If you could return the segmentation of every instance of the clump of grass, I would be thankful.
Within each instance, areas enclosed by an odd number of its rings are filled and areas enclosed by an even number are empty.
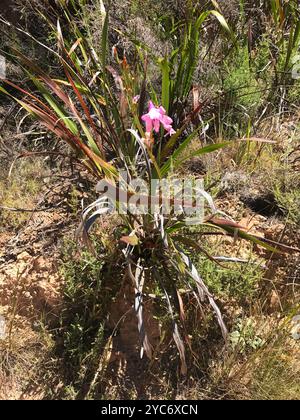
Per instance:
[[[289,353],[287,352],[285,348],[282,348],[270,354],[265,354],[266,358],[254,373],[253,382],[251,388],[251,395],[253,400],[257,399],[264,400],[299,400],[300,393],[299,368],[295,369],[295,364],[293,359]]]
[[[274,188],[274,195],[278,206],[282,209],[286,216],[288,222],[299,226],[300,220],[300,192],[299,188],[300,184],[300,178],[299,183],[291,182],[285,185],[281,185],[277,182]]]
[[[41,175],[45,173],[45,168],[42,160],[36,159],[35,160],[27,159],[19,162],[15,167],[10,177],[9,178],[7,172],[0,176],[0,200],[2,208],[0,208],[0,220],[1,224],[0,229],[10,227],[14,229],[17,229],[25,223],[30,217],[30,212],[17,212],[4,209],[6,207],[14,209],[34,209],[37,203],[38,194],[43,186],[41,178]]]
[[[254,73],[249,65],[249,54],[246,47],[240,47],[238,52],[234,61],[232,61],[232,57],[226,64],[228,74],[224,81],[224,88],[226,93],[234,102],[235,106],[240,106],[245,108],[248,114],[253,114],[261,102],[262,98],[259,85],[257,81]]]
[[[54,347],[54,343],[51,334],[45,329],[38,332],[33,331],[25,322],[14,330],[11,341],[9,337],[0,340],[0,391],[1,399],[15,400],[18,399],[42,399],[45,389],[45,385],[49,383],[43,379],[46,371],[45,365],[49,368],[50,363],[49,359]]]
[[[219,353],[215,353],[206,369],[206,378],[199,383],[195,383],[190,392],[194,399],[214,399],[253,400],[298,400],[300,385],[299,374],[300,370],[299,343],[291,338],[290,323],[290,316],[282,316],[281,323],[271,317],[267,317],[256,314],[255,316],[239,318],[233,327],[230,336],[230,345],[226,353],[222,353],[222,359]]]
[[[250,361],[248,361],[247,368],[250,372],[249,390],[252,399],[271,400],[300,400],[300,371],[299,342],[291,337],[291,332],[292,328],[291,317],[287,316],[268,336],[265,345],[251,356]],[[292,311],[294,313],[296,309]]]

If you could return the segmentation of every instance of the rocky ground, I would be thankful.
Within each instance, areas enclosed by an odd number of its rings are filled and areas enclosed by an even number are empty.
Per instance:
[[[75,207],[79,205],[80,200],[86,198],[80,172],[62,171],[54,171],[59,175],[52,178],[45,178],[42,187],[31,203],[26,221],[16,229],[8,225],[1,228],[0,237],[0,315],[5,319],[6,327],[6,340],[0,339],[1,363],[0,372],[0,390],[1,398],[26,399],[31,398],[26,389],[36,373],[35,364],[45,356],[49,343],[41,341],[41,330],[44,320],[50,328],[57,324],[63,299],[62,285],[63,281],[59,265],[62,241],[66,238],[74,238],[78,221]],[[15,215],[24,213],[16,208],[10,211]],[[38,390],[32,397],[40,395]],[[74,189],[74,183],[78,189]]]

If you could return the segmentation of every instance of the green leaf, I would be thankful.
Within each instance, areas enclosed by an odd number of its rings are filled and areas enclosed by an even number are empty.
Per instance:
[[[165,163],[161,170],[161,175],[164,176],[167,174],[170,169],[171,166],[175,169],[179,167],[185,162],[189,160],[194,157],[209,153],[211,153],[215,151],[225,147],[230,144],[229,142],[225,142],[223,143],[219,143],[207,146],[197,150],[191,153],[187,156],[186,157],[181,159],[182,160],[176,160],[172,157]]]
[[[221,26],[230,37],[232,40],[235,45],[236,43],[236,38],[232,30],[226,21],[223,15],[219,12],[215,10],[212,10],[210,13],[216,17],[219,22]]]
[[[107,57],[108,37],[109,17],[109,15],[106,10],[104,4],[102,0],[100,0],[100,8],[103,21],[103,25],[101,41],[101,58],[103,69],[105,69],[106,65]]]
[[[162,105],[165,109],[168,114],[169,109],[170,95],[170,68],[168,60],[165,58],[160,61],[160,64],[162,72]]]
[[[202,125],[201,125],[183,141],[177,149],[176,149],[168,160],[163,167],[169,168],[172,167],[172,162],[178,158],[185,150],[198,133],[202,127]]]
[[[58,103],[47,89],[39,82],[37,78],[31,76],[31,78],[41,94],[42,94],[50,106],[56,114],[64,123],[67,127],[74,135],[78,135],[78,129],[76,123],[70,119],[67,113],[63,107]]]

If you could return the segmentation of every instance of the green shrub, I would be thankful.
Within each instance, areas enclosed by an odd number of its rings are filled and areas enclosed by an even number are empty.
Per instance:
[[[253,297],[254,297],[264,273],[260,267],[259,262],[254,260],[247,263],[222,263],[223,267],[221,267],[209,259],[202,259],[198,262],[197,266],[205,279],[210,290],[217,296],[228,299],[233,298],[240,303],[250,302]]]

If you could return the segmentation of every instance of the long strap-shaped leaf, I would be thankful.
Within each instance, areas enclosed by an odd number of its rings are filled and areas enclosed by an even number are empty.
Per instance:
[[[110,179],[112,179],[118,175],[115,167],[102,159],[89,148],[80,138],[76,136],[63,124],[61,120],[56,118],[51,112],[49,113],[45,110],[40,108],[35,104],[20,100],[12,95],[0,86],[0,91],[1,91],[13,99],[30,113],[40,120],[41,123],[48,129],[66,142],[77,151],[81,152],[89,161],[88,167],[98,176],[103,172]]]
[[[143,315],[143,289],[144,283],[145,277],[144,279],[145,274],[144,270],[140,265],[141,260],[138,260],[136,267],[135,275],[133,275],[132,270],[132,266],[129,261],[128,266],[129,275],[132,280],[135,287],[135,301],[134,306],[137,318],[138,324],[138,329],[142,345],[141,350],[141,359],[143,356],[143,352],[145,351],[148,358],[152,360],[152,348],[147,335]]]
[[[204,282],[200,276],[196,268],[189,257],[179,248],[177,248],[185,265],[186,265],[188,274],[195,280],[201,300],[205,296],[208,298],[209,302],[213,309],[215,313],[222,332],[223,337],[226,342],[227,340],[228,332],[223,319],[221,312],[214,299]]]
[[[153,273],[157,279],[164,293],[168,307],[168,310],[172,319],[173,329],[172,333],[174,341],[178,350],[181,362],[181,374],[186,376],[187,372],[187,366],[185,354],[185,347],[179,331],[178,325],[175,318],[173,309],[171,303],[170,298],[166,290],[161,281],[159,274],[155,268],[154,267],[153,272]]]

